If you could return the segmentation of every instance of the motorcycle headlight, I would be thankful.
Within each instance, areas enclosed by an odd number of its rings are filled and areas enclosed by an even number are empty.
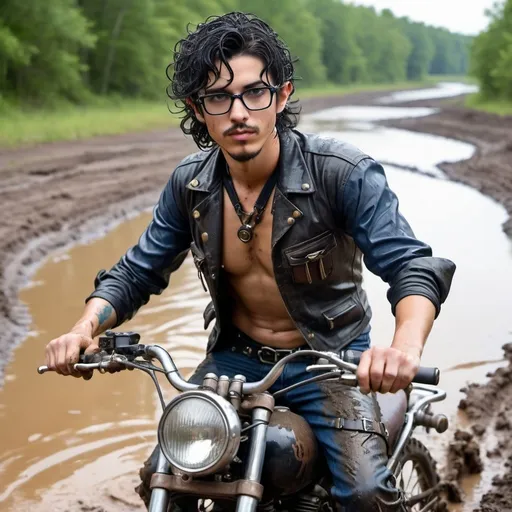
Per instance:
[[[166,408],[159,423],[158,432],[158,440],[163,453],[171,465],[184,473],[197,475],[202,474],[211,474],[231,462],[239,449],[241,425],[237,412],[229,402],[216,394],[209,391],[189,391],[181,394],[171,401]]]

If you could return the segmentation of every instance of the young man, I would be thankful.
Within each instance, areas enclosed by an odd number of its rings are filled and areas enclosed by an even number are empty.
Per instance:
[[[208,342],[208,356],[191,378],[198,383],[206,372],[230,375],[244,373],[249,381],[259,380],[280,357],[308,346],[321,350],[338,351],[349,348],[364,351],[358,371],[360,390],[332,382],[307,385],[287,394],[286,403],[310,423],[327,458],[334,482],[333,494],[344,511],[403,510],[402,499],[386,469],[386,443],[374,392],[395,392],[408,386],[418,369],[423,346],[450,287],[455,267],[451,261],[433,257],[430,247],[416,239],[398,209],[398,200],[388,187],[382,166],[357,149],[339,141],[296,132],[296,121],[290,101],[293,91],[293,64],[288,50],[269,26],[257,18],[236,12],[208,20],[179,44],[174,60],[170,96],[183,105],[182,129],[205,151],[187,157],[173,172],[154,211],[153,219],[141,238],[111,270],[99,274],[83,315],[70,332],[49,343],[46,353],[47,364],[61,374],[71,375],[80,349],[97,350],[93,337],[130,319],[153,293],[161,293],[190,250],[213,299],[205,311],[206,324],[217,318]],[[362,255],[368,268],[390,284],[388,296],[397,324],[391,345],[386,348],[370,347],[369,330],[371,311],[362,284]],[[307,378],[307,361],[290,365],[273,389]],[[336,429],[340,417],[351,421],[352,429]]]

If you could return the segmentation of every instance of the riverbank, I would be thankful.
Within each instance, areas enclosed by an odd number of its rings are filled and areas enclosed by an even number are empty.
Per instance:
[[[13,344],[13,340],[22,340],[30,321],[25,309],[18,301],[18,290],[27,280],[33,268],[53,249],[105,231],[113,223],[120,222],[130,215],[153,204],[173,167],[184,156],[196,148],[176,130],[98,138],[81,142],[57,143],[22,150],[0,151],[0,192],[7,215],[0,222],[0,251],[3,268],[0,277],[0,324],[2,328],[0,342],[1,357],[4,365]],[[439,114],[427,118],[406,120],[410,125],[407,129],[429,132],[469,141],[477,146],[477,153],[470,161],[442,166],[449,176],[460,181],[472,179],[483,192],[496,198],[503,189],[502,201],[512,194],[506,164],[510,155],[502,151],[495,165],[490,165],[494,156],[495,144],[508,140],[507,129],[511,134],[509,121],[478,113],[478,122],[468,122],[466,115],[476,116],[462,108],[437,101],[427,103],[441,109]],[[303,102],[303,113],[339,105],[366,105],[374,103],[384,93],[380,92],[368,92],[344,97],[335,96],[310,99]],[[505,392],[500,395],[500,403],[509,404],[512,391],[506,380],[504,385]],[[493,416],[482,428],[494,429],[497,419]],[[486,512],[507,510],[506,508],[480,508]],[[496,179],[503,180],[499,187],[492,187]],[[496,168],[496,173],[489,174],[489,167]],[[490,407],[497,414],[502,412],[496,407]],[[506,453],[506,444],[502,444]]]

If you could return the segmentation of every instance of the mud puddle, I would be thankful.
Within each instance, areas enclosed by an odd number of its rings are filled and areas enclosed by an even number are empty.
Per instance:
[[[15,351],[13,362],[7,367],[5,386],[0,395],[0,479],[0,509],[7,512],[22,510],[81,510],[77,497],[85,500],[84,507],[101,504],[106,510],[135,510],[141,506],[132,491],[136,470],[155,441],[155,428],[159,410],[152,384],[145,375],[129,372],[113,375],[97,375],[89,382],[50,375],[38,376],[34,370],[42,361],[44,346],[48,340],[69,328],[81,312],[84,298],[90,291],[96,271],[115,262],[128,246],[135,241],[149,219],[148,213],[119,227],[101,240],[60,253],[40,269],[29,288],[23,291],[22,300],[28,304],[33,320],[31,336]],[[449,399],[435,408],[457,424],[456,406],[461,396],[459,390],[466,382],[483,381],[487,372],[500,365],[504,336],[512,330],[506,305],[512,303],[512,253],[510,243],[499,228],[507,214],[498,204],[467,187],[386,166],[390,184],[400,196],[402,209],[418,236],[433,245],[436,255],[451,257],[458,263],[458,272],[450,298],[437,322],[424,355],[423,364],[439,366],[443,372],[441,386],[448,391]],[[140,331],[146,343],[159,343],[169,348],[186,375],[201,360],[206,340],[201,315],[207,298],[198,281],[194,268],[187,259],[181,270],[172,277],[170,288],[160,297],[155,297],[126,328]],[[469,158],[473,146],[419,134],[413,142],[408,131],[393,130],[380,132],[370,123],[374,119],[365,108],[366,121],[355,124],[338,112],[332,125],[324,118],[319,128],[359,146],[376,158],[431,174],[438,161]],[[373,275],[367,273],[366,284],[374,312],[373,339],[376,344],[390,343],[394,323],[385,297],[386,285]],[[454,510],[472,510],[488,480],[485,476],[469,483],[466,506]],[[439,458],[452,436],[448,434],[423,437]],[[488,255],[492,250],[493,258],[490,265]]]
[[[60,378],[55,374],[38,375],[34,370],[42,361],[45,343],[67,330],[81,312],[84,298],[90,289],[96,270],[113,264],[126,247],[135,242],[150,218],[150,214],[145,214],[120,226],[103,239],[56,255],[37,272],[30,287],[23,291],[21,298],[29,307],[34,321],[29,338],[14,352],[14,361],[7,369],[4,389],[0,391],[0,486],[0,510],[7,512],[34,509],[36,501],[51,499],[41,510],[49,510],[88,487],[94,495],[96,488],[125,475],[134,475],[146,452],[154,446],[159,408],[153,385],[147,376],[136,371],[110,375],[97,375],[90,381]],[[136,330],[143,335],[145,343],[156,343],[168,347],[171,339],[175,360],[186,376],[201,360],[206,341],[202,325],[202,311],[207,302],[207,297],[197,280],[197,272],[189,259],[183,266],[173,277],[172,292],[153,299],[126,328]],[[139,505],[131,487],[127,494],[121,491],[118,498]]]

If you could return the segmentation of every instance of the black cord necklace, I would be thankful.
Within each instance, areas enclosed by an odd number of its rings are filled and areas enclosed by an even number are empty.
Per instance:
[[[234,186],[232,178],[227,169],[223,176],[223,184],[233,205],[236,213],[240,220],[241,225],[237,232],[237,236],[242,242],[247,243],[252,240],[255,226],[260,222],[264,211],[274,188],[277,182],[278,174],[278,165],[266,182],[257,199],[254,205],[252,212],[244,212],[243,208]]]

